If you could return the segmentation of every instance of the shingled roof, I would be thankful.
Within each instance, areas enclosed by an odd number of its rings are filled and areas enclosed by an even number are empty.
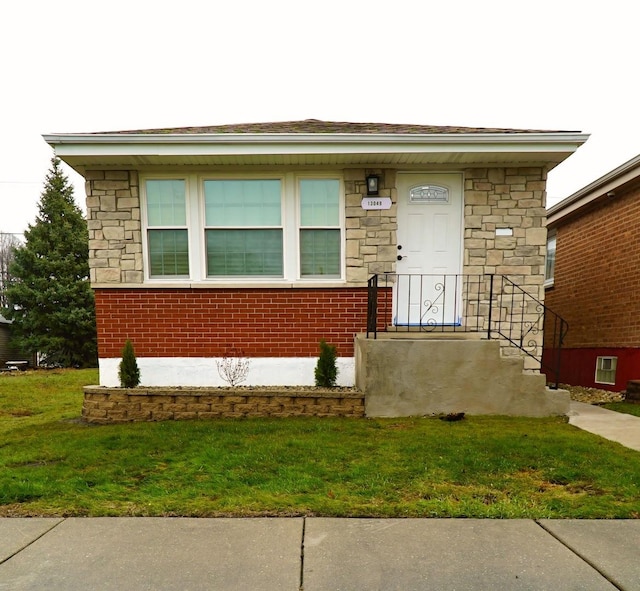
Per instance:
[[[53,134],[43,136],[60,158],[83,176],[86,171],[104,168],[134,170],[146,167],[178,166],[182,167],[253,166],[385,167],[467,166],[498,165],[545,166],[550,169],[565,159],[587,140],[588,135],[575,132],[524,129],[417,125],[407,124],[335,122],[308,119],[301,121],[292,121],[118,131],[74,134]]]
[[[535,133],[565,133],[560,131],[501,128],[485,128],[449,126],[439,126],[404,124],[343,122],[323,121],[315,119],[309,119],[298,121],[293,121],[233,124],[197,127],[146,129],[111,132],[101,132],[101,134],[181,134],[191,135],[202,134],[387,134],[396,135],[407,134],[411,135],[440,134],[512,134]]]

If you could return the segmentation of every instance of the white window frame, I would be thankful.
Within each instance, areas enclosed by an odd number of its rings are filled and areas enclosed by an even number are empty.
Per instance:
[[[617,365],[617,356],[598,356],[596,359],[596,367],[594,381],[599,384],[615,385],[616,381]],[[605,372],[613,371],[613,380],[612,382],[600,380],[599,378],[598,372]],[[606,369],[602,367],[605,361],[609,361],[611,365],[610,369]]]
[[[556,230],[550,230],[547,236],[546,247],[546,251],[544,271],[544,287],[548,288],[553,286],[555,281],[555,268],[557,252],[557,234]],[[554,257],[552,270],[550,278],[547,275],[547,265],[550,251],[549,246],[552,240],[553,242],[553,259]]]
[[[188,175],[180,174],[166,174],[152,174],[146,175],[140,178],[140,211],[142,226],[142,249],[144,276],[145,281],[163,283],[170,282],[172,283],[186,281],[190,280],[194,273],[194,258],[196,244],[194,244],[194,238],[192,230],[193,222],[191,214],[191,183]],[[180,180],[185,182],[185,187],[186,227],[188,238],[189,255],[188,259],[189,263],[189,276],[178,276],[172,275],[151,277],[151,265],[148,240],[149,231],[166,229],[159,226],[149,226],[148,215],[146,188],[146,182],[154,180]],[[174,229],[173,225],[170,229]]]
[[[174,284],[178,286],[186,284],[219,285],[272,285],[276,286],[346,284],[346,218],[344,180],[342,173],[329,171],[317,172],[277,172],[217,173],[197,172],[189,174],[165,172],[159,174],[140,172],[140,204],[142,227],[142,250],[145,284]],[[207,277],[207,261],[206,254],[204,180],[274,179],[281,181],[282,198],[283,262],[283,277],[237,276],[225,276]],[[334,179],[339,181],[340,277],[300,277],[300,211],[299,184],[300,179]],[[175,180],[185,180],[187,216],[187,227],[189,239],[189,277],[151,277],[147,237],[149,229],[147,217],[146,180]]]
[[[332,281],[344,281],[346,271],[345,242],[345,222],[346,216],[344,183],[341,175],[329,174],[295,174],[295,187],[294,191],[295,197],[295,237],[296,251],[295,270],[296,280],[301,282]],[[311,229],[313,228],[301,225],[301,208],[300,181],[305,180],[317,180],[321,180],[325,179],[332,180],[337,180],[339,183],[339,226],[330,228],[327,226],[322,228],[331,229],[338,229],[340,232],[340,278],[331,277],[311,276],[303,278],[301,274],[301,251],[299,238],[302,229]]]
[[[286,243],[285,234],[286,197],[285,180],[283,175],[263,174],[240,174],[236,175],[203,175],[198,178],[199,209],[201,222],[198,231],[201,236],[202,244],[200,249],[202,260],[201,274],[203,281],[214,282],[240,281],[261,282],[277,282],[286,279],[285,260],[287,256],[285,247]],[[265,276],[244,276],[240,275],[228,276],[207,276],[207,255],[206,230],[213,227],[206,225],[204,182],[209,181],[223,181],[226,180],[280,180],[280,202],[281,210],[279,227],[282,231],[283,249],[283,277]],[[245,230],[258,229],[260,227],[246,227]],[[265,228],[276,229],[272,226],[265,226]],[[237,229],[233,227],[228,229]]]

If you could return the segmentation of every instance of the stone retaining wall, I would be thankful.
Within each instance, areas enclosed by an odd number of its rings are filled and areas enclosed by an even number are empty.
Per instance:
[[[210,419],[225,417],[282,417],[305,416],[328,417],[364,417],[364,396],[362,392],[342,389],[331,391],[308,389],[257,389],[235,390],[220,388],[186,388],[178,390],[169,388],[140,388],[128,389],[87,386],[84,390],[83,419],[92,424],[105,424],[141,421]]]

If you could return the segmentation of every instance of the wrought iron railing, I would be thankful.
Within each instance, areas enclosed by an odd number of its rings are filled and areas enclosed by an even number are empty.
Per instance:
[[[435,275],[379,274],[368,279],[367,337],[377,338],[377,332],[467,332],[484,333],[487,339],[501,339],[536,361],[538,369],[548,374],[556,388],[559,381],[562,344],[568,328],[566,321],[547,307],[539,300],[509,278],[502,275]],[[543,334],[546,326],[546,347],[554,353],[542,359]]]

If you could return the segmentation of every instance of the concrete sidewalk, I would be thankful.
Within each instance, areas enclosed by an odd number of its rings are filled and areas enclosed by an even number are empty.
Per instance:
[[[570,401],[569,424],[619,443],[634,450],[640,451],[640,417],[616,412],[594,405],[578,402]]]
[[[640,521],[423,519],[361,519],[293,518],[266,519],[121,518],[16,519],[0,518],[0,590],[15,591],[136,591],[265,590],[274,591],[381,590],[385,591],[438,590],[627,590],[640,590]]]

